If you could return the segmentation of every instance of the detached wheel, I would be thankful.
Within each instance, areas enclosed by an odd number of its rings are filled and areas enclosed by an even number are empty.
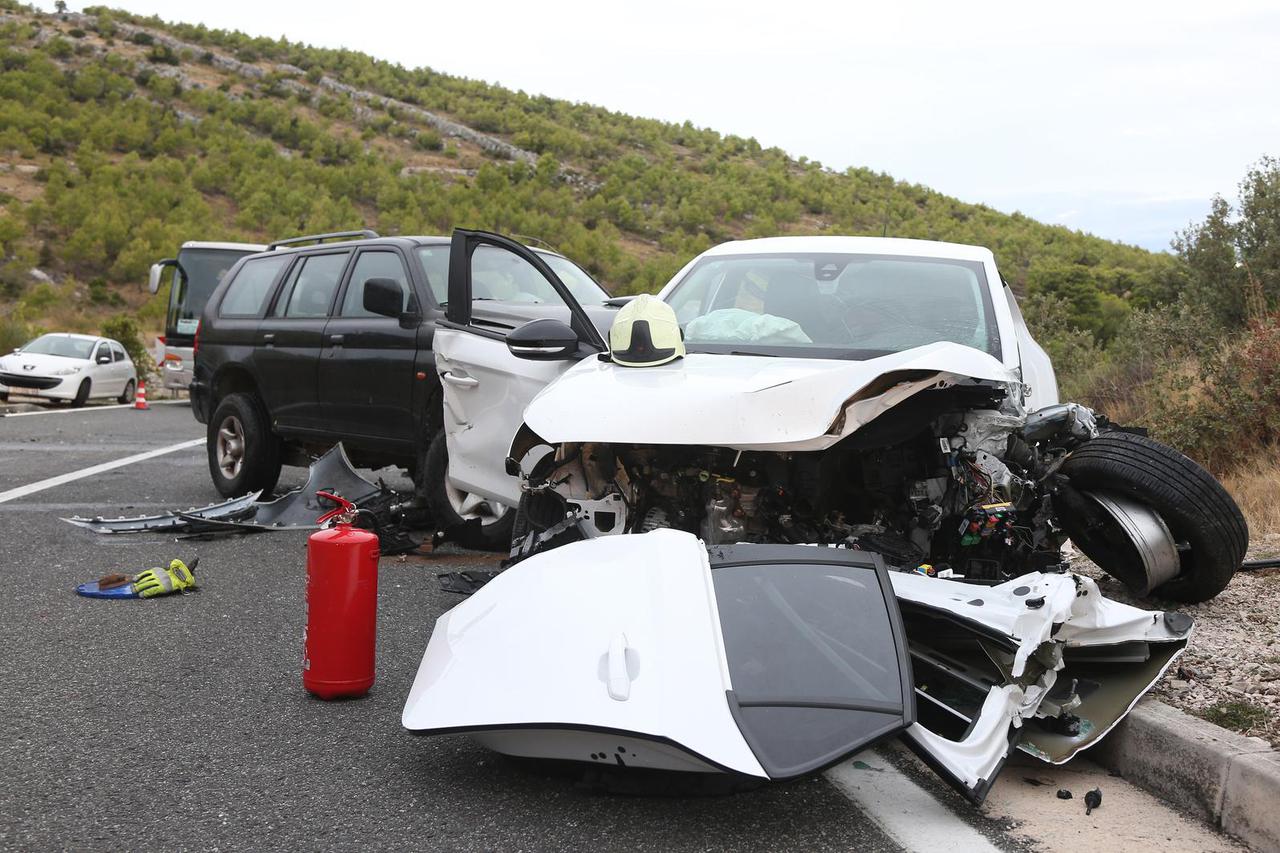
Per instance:
[[[260,489],[265,496],[274,488],[281,470],[281,442],[271,429],[267,413],[254,396],[246,393],[234,393],[222,398],[209,421],[206,440],[209,469],[215,487],[223,497],[237,497]]]
[[[1179,571],[1177,576],[1152,590],[1153,595],[1187,603],[1199,603],[1213,598],[1226,587],[1245,556],[1248,543],[1247,523],[1233,498],[1211,474],[1178,451],[1140,435],[1117,432],[1104,434],[1073,451],[1060,470],[1077,490],[1121,495],[1153,509],[1165,523],[1178,549]],[[1130,566],[1107,567],[1117,559],[1117,552],[1102,545],[1101,539],[1080,528],[1080,520],[1066,512],[1059,518],[1069,536],[1104,570],[1119,577],[1134,569]]]
[[[136,391],[136,385],[135,381],[131,379],[127,384],[123,392],[117,399],[119,404],[128,404],[134,402]]]
[[[427,451],[423,473],[426,496],[437,527],[443,530],[456,529],[455,541],[467,548],[491,551],[508,551],[511,545],[513,524],[516,513],[514,508],[465,491],[450,484],[447,478],[448,454],[445,436],[442,430],[436,436]]]
[[[71,406],[76,408],[83,407],[89,398],[91,391],[91,381],[86,378],[81,383],[75,396],[71,402]]]

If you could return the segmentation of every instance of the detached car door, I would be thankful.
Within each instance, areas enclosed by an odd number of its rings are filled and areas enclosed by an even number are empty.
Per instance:
[[[458,229],[454,232],[450,251],[447,312],[435,333],[433,346],[444,397],[444,426],[449,459],[447,479],[455,487],[514,507],[521,495],[519,480],[506,472],[506,458],[512,441],[523,422],[523,411],[535,395],[579,359],[605,351],[603,338],[568,289],[538,254],[500,235]],[[573,340],[556,339],[565,345],[511,335],[536,323],[538,329],[559,329]]]

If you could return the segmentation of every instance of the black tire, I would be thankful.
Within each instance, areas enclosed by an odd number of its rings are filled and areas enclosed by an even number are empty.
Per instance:
[[[471,549],[501,552],[509,551],[512,539],[512,530],[516,513],[516,507],[507,507],[501,516],[480,524],[469,524],[458,512],[450,498],[446,478],[448,463],[448,453],[444,432],[440,431],[434,438],[426,454],[423,476],[426,497],[437,528],[444,531],[454,531],[453,538],[458,544]]]
[[[71,402],[71,406],[76,408],[83,407],[89,398],[91,391],[91,381],[86,378],[81,383],[74,398]]]
[[[1181,572],[1177,577],[1154,590],[1152,595],[1188,603],[1199,603],[1211,599],[1224,589],[1242,562],[1248,547],[1247,523],[1233,498],[1211,474],[1178,451],[1140,435],[1112,431],[1084,444],[1069,456],[1060,470],[1076,489],[1107,491],[1130,496],[1158,512],[1178,542],[1188,546],[1181,551]],[[1070,519],[1063,519],[1065,529],[1071,534]]]
[[[117,399],[119,404],[128,404],[134,402],[136,391],[136,385],[135,380],[130,379],[123,392]]]
[[[215,487],[223,497],[236,497],[259,490],[266,496],[270,494],[280,475],[282,464],[281,439],[272,431],[266,410],[254,395],[242,392],[229,394],[219,402],[208,422],[206,444],[209,469]],[[235,443],[239,439],[239,465],[235,464]]]

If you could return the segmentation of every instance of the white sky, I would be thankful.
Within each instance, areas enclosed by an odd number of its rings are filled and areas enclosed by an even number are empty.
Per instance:
[[[1280,3],[1232,0],[1158,2],[996,3],[750,1],[707,3],[653,0],[640,4],[556,0],[400,3],[378,0],[349,3],[228,0],[113,0],[133,12],[332,47],[347,47],[411,67],[421,66],[518,89],[748,136],[833,167],[864,166],[959,197],[1155,249],[1166,249],[1173,233],[1203,215],[1214,192],[1231,197],[1248,166],[1263,154],[1280,154]]]

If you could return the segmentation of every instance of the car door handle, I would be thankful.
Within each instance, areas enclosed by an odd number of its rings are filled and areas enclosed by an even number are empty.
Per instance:
[[[441,375],[443,380],[454,386],[461,388],[473,388],[479,385],[479,380],[468,376],[455,374],[451,372],[445,372]]]
[[[344,341],[344,335],[340,334],[331,335],[329,339],[332,344],[337,345],[342,345]]]
[[[275,338],[275,333],[264,333],[262,339],[264,344],[269,347],[272,346]]]

